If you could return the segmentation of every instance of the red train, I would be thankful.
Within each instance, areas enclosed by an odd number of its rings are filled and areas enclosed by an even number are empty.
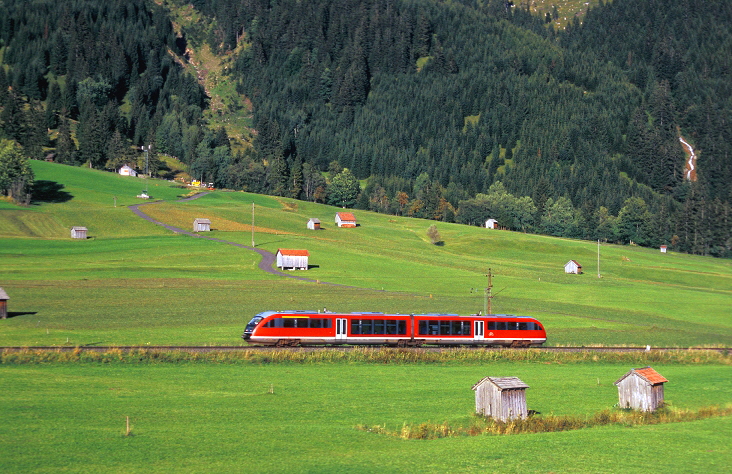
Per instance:
[[[373,312],[345,313],[306,311],[266,311],[255,315],[246,327],[242,338],[252,344],[283,346],[349,344],[356,345],[370,344],[402,347],[428,345],[475,345],[517,347],[538,347],[546,341],[546,333],[541,323],[530,317],[498,314],[461,316],[456,314],[389,314]]]

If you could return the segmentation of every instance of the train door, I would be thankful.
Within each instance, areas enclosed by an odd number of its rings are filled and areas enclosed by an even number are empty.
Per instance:
[[[484,338],[484,328],[485,322],[483,321],[476,321],[478,320],[474,321],[474,339],[477,340],[483,340]]]
[[[336,340],[342,340],[346,339],[347,335],[347,319],[343,318],[336,318]]]

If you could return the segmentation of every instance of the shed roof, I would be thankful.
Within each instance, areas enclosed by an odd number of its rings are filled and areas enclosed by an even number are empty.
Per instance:
[[[490,382],[496,386],[500,391],[510,389],[525,389],[530,387],[522,381],[517,377],[485,377],[482,379],[471,388],[475,390],[482,384],[486,382]]]
[[[349,212],[339,212],[338,211],[337,216],[339,216],[342,221],[356,221],[355,215],[353,213]]]
[[[210,219],[206,218],[196,218],[194,221],[194,223],[206,223],[210,224],[211,223]]]
[[[636,374],[651,385],[656,385],[668,382],[668,380],[649,366],[637,369],[632,369],[615,382],[616,386],[626,378],[632,374]]]
[[[0,288],[0,300],[8,300],[10,299],[6,292],[2,289],[4,288]]]
[[[566,266],[569,265],[571,263],[575,264],[577,267],[581,267],[582,265],[578,263],[578,262],[574,260],[571,260],[567,262],[568,263],[564,265]]]
[[[278,249],[278,253],[289,256],[309,256],[309,254],[308,250],[302,249]]]
[[[320,223],[320,219],[318,218],[310,218],[309,221],[315,223]]]
[[[88,229],[86,227],[80,226],[73,226],[72,229],[74,231],[87,231]]]

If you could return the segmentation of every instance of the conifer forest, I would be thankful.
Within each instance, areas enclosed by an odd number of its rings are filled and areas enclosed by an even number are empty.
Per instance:
[[[290,197],[351,208],[481,226],[491,217],[508,230],[653,247],[665,244],[674,251],[732,258],[732,3],[727,0],[618,0],[598,2],[557,29],[552,14],[532,13],[531,2],[499,0],[0,0],[0,193],[26,203],[32,198],[32,180],[23,159],[41,159],[113,171],[126,163],[140,169],[140,146],[152,144],[149,173],[157,174],[163,154],[177,158],[193,177],[223,188]],[[221,77],[233,84],[249,123],[212,122],[210,111],[215,98],[192,68],[191,51],[205,48],[227,61]],[[195,16],[195,22],[178,22],[181,10]],[[251,133],[241,138],[233,126],[247,126]]]

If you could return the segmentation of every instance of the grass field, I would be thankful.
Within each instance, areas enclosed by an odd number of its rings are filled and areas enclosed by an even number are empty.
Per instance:
[[[211,218],[215,241],[176,234],[137,217],[128,208],[146,184],[139,179],[42,162],[33,162],[42,198],[26,209],[0,200],[0,285],[9,295],[9,319],[0,321],[0,346],[66,345],[243,345],[240,334],[253,313],[273,309],[328,309],[336,311],[433,312],[473,313],[483,309],[487,269],[494,273],[493,312],[536,315],[547,328],[550,345],[732,346],[732,262],[627,246],[601,245],[599,277],[595,243],[437,223],[444,246],[431,245],[426,230],[434,222],[355,211],[361,227],[341,230],[332,223],[337,208],[245,193],[217,191],[192,201],[178,202],[190,192],[164,180],[146,183],[155,200],[141,207],[154,219],[189,230],[195,217]],[[673,408],[697,410],[706,406],[728,406],[732,380],[728,356],[719,361],[694,358],[676,362],[651,356],[588,360],[534,358],[529,360],[450,358],[429,363],[344,360],[301,362],[250,360],[176,361],[126,360],[0,363],[0,385],[7,388],[0,409],[0,470],[7,472],[211,472],[495,472],[644,472],[652,467],[677,472],[726,472],[732,458],[728,437],[732,424],[729,415],[691,422],[646,426],[609,426],[554,433],[411,440],[357,430],[357,426],[383,426],[390,431],[427,422],[461,425],[471,420],[473,409],[472,385],[485,376],[516,375],[529,384],[528,407],[544,414],[584,416],[611,409],[618,399],[613,382],[631,368],[650,364],[667,378],[666,399]],[[294,273],[320,282],[305,282],[261,272],[257,254],[224,242],[252,245],[252,202],[255,246],[274,252],[279,248],[308,248],[311,270]],[[584,275],[565,275],[562,266],[571,258],[585,266]],[[69,239],[70,226],[87,226],[90,238],[83,241]],[[320,217],[325,230],[309,231],[304,227],[309,217]],[[125,416],[132,419],[132,436],[125,436]]]
[[[629,246],[604,245],[600,246],[600,279],[597,275],[597,244],[437,222],[444,246],[431,245],[426,230],[434,222],[358,211],[359,228],[341,229],[332,224],[336,207],[238,192],[215,192],[192,201],[179,202],[189,191],[165,180],[147,182],[152,197],[163,201],[144,204],[141,208],[155,219],[190,231],[194,218],[210,217],[213,231],[207,236],[251,246],[252,203],[254,207],[255,246],[274,252],[279,248],[308,248],[311,270],[297,273],[322,283],[307,283],[266,274],[258,269],[258,254],[232,245],[173,233],[133,215],[126,206],[142,202],[135,197],[146,184],[140,179],[42,162],[32,162],[45,199],[25,209],[5,203],[0,210],[0,257],[4,263],[0,284],[10,296],[9,309],[13,317],[2,323],[0,345],[167,344],[239,344],[242,328],[252,315],[268,309],[330,309],[336,311],[433,312],[472,313],[483,310],[488,268],[494,273],[493,312],[531,315],[543,320],[549,332],[549,344],[583,345],[602,344],[669,346],[732,345],[732,262]],[[566,275],[562,266],[571,258],[584,264],[585,275]],[[91,238],[81,241],[68,238],[73,225],[87,226]],[[320,232],[304,228],[309,217],[319,217],[324,225]]]
[[[0,444],[4,454],[0,464],[5,472],[173,472],[647,472],[649,468],[678,472],[726,472],[732,457],[727,435],[732,427],[731,417],[714,418],[686,423],[632,427],[616,426],[529,435],[479,436],[429,440],[407,440],[357,430],[356,425],[381,425],[397,430],[404,424],[431,422],[458,424],[470,421],[475,399],[470,386],[485,376],[518,376],[528,384],[527,397],[529,407],[542,413],[588,415],[611,408],[618,400],[614,381],[629,368],[620,364],[542,364],[499,362],[490,366],[457,363],[429,364],[214,364],[65,364],[4,366],[1,373],[4,385],[13,389],[1,406]],[[728,403],[732,384],[731,366],[670,364],[655,368],[669,379],[665,398],[676,408],[691,408]],[[126,436],[126,416],[130,416],[132,436]]]

